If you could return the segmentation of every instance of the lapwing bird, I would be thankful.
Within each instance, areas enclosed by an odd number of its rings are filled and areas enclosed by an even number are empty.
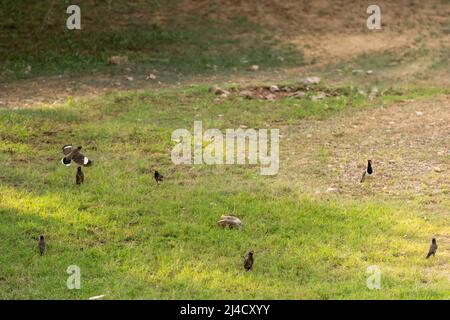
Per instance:
[[[253,256],[253,252],[251,251],[246,255],[244,263],[244,267],[246,270],[247,271],[251,270],[251,269],[253,265],[254,260]]]
[[[155,170],[154,175],[154,177],[157,183],[159,184],[159,182],[162,182],[164,178],[159,172]]]
[[[90,166],[92,165],[92,161],[90,160],[80,152],[80,151],[82,147],[76,147],[76,148],[71,145],[65,145],[63,148],[63,154],[66,156],[60,160],[65,166],[70,166],[72,161],[73,161],[79,165],[84,166]]]
[[[435,256],[435,254],[437,250],[438,246],[437,245],[436,239],[434,238],[433,237],[432,241],[429,251],[426,257],[427,259],[431,256]]]
[[[38,244],[39,250],[41,257],[44,253],[46,248],[46,244],[45,242],[43,234],[42,236],[41,234],[39,240]]]
[[[372,164],[372,160],[368,160],[368,164],[366,169],[363,174],[360,182],[362,183],[364,180],[367,174],[370,175],[373,173]]]
[[[83,183],[84,183],[84,173],[82,172],[82,168],[80,167],[78,167],[76,175],[76,184],[79,185]]]

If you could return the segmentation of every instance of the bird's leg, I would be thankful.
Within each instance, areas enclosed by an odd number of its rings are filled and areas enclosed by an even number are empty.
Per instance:
[[[366,175],[366,171],[365,170],[360,181],[361,184],[363,182]]]

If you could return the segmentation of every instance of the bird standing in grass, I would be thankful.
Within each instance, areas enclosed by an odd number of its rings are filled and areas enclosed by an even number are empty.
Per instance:
[[[44,253],[46,248],[46,244],[45,242],[43,234],[42,236],[41,234],[39,240],[38,244],[39,250],[41,257]]]
[[[363,174],[360,182],[362,183],[364,180],[366,176],[366,174],[371,175],[373,173],[372,164],[372,160],[368,160],[368,164],[366,169]]]
[[[157,171],[155,169],[154,176],[154,177],[157,183],[159,184],[159,182],[162,182],[164,177]]]
[[[437,243],[435,238],[433,238],[432,241],[429,251],[426,257],[427,259],[431,256],[435,256],[435,254],[437,250],[438,246],[437,248]]]
[[[84,183],[84,173],[82,172],[82,168],[80,167],[78,167],[76,175],[76,184],[79,185],[83,183]]]
[[[66,156],[60,160],[66,166],[70,166],[72,161],[73,161],[79,165],[84,166],[90,166],[92,165],[92,161],[82,154],[81,155],[80,149],[81,151],[82,147],[78,147],[76,148],[71,145],[65,145],[63,148],[63,154]]]
[[[246,270],[247,271],[251,270],[251,269],[253,265],[254,260],[253,256],[253,252],[251,251],[246,255],[244,263],[244,267]]]

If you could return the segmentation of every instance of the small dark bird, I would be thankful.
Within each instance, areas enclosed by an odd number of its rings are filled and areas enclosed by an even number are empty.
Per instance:
[[[66,166],[70,166],[72,161],[72,160],[79,165],[87,167],[92,165],[92,161],[82,154],[81,155],[80,149],[81,151],[82,147],[78,147],[76,148],[71,145],[65,145],[63,148],[63,154],[66,156],[60,160]]]
[[[39,240],[38,244],[39,250],[41,256],[43,255],[46,248],[46,244],[44,238],[43,234],[42,236],[41,234]]]
[[[247,271],[251,270],[251,269],[253,265],[254,260],[253,256],[253,252],[251,251],[246,255],[244,263],[244,267],[246,270]]]
[[[84,173],[82,172],[82,168],[80,167],[78,167],[76,175],[76,184],[79,185],[83,183],[84,183]]]
[[[372,160],[368,160],[368,164],[366,169],[363,174],[360,182],[362,183],[364,181],[366,174],[372,175],[371,174],[373,173],[372,164]]]
[[[154,175],[154,177],[157,183],[159,184],[159,182],[162,182],[164,178],[159,172],[155,170]]]
[[[434,238],[433,237],[432,241],[429,251],[426,257],[427,259],[431,256],[435,256],[435,254],[437,250],[438,246],[437,245],[436,239]]]

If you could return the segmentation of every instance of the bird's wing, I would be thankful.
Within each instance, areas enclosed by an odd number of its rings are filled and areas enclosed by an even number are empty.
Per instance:
[[[87,157],[80,153],[78,149],[74,149],[72,153],[72,160],[78,164],[81,165],[85,166],[89,164],[90,162],[90,161]]]
[[[72,152],[73,148],[73,146],[71,145],[65,145],[63,148],[63,153],[64,155],[68,155]]]
[[[428,258],[436,251],[434,246],[432,245],[431,245],[428,253],[426,258]]]
[[[434,253],[437,251],[437,245],[432,244],[430,250],[431,251]]]
[[[244,262],[245,267],[249,267],[251,264],[251,260],[249,256],[247,255],[245,258],[245,264]]]

